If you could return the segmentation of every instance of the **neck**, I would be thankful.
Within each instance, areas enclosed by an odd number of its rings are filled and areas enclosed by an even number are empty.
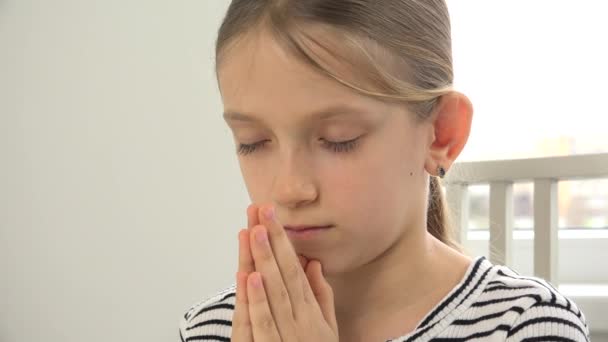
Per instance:
[[[413,234],[406,234],[385,252],[372,261],[348,273],[343,273],[327,279],[333,289],[336,314],[339,326],[348,329],[378,322],[385,322],[387,317],[411,317],[411,324],[417,323],[418,316],[425,314],[462,279],[470,262],[469,258],[461,254],[442,243],[425,230],[417,236]]]

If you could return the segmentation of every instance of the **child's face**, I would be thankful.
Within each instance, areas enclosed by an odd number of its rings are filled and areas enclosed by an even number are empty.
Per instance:
[[[306,241],[292,240],[297,252],[322,262],[324,271],[329,274],[341,273],[370,262],[401,238],[425,231],[425,204],[428,185],[424,165],[433,131],[432,124],[415,125],[405,106],[385,103],[361,95],[335,81],[320,75],[288,54],[269,36],[263,34],[245,39],[230,49],[220,65],[218,73],[225,113],[239,113],[255,117],[256,121],[227,120],[237,145],[266,142],[255,150],[238,158],[243,177],[252,203],[275,205],[278,219],[284,225],[334,225],[313,239]],[[356,139],[357,143],[352,150],[334,152],[326,143]],[[315,113],[328,111],[340,115],[324,119],[314,118]]]

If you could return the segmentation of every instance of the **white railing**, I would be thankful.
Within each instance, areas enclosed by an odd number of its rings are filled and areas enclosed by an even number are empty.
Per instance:
[[[443,181],[447,197],[452,213],[459,242],[464,245],[468,236],[468,189],[469,185],[488,184],[490,188],[489,221],[490,260],[496,264],[512,266],[513,254],[513,185],[517,182],[534,182],[534,192],[533,275],[545,279],[558,286],[558,228],[557,185],[559,181],[608,178],[608,153],[555,157],[454,163]],[[606,309],[589,305],[589,320],[600,323],[596,327],[603,331],[608,331],[608,323],[604,317],[597,317],[598,313]],[[604,306],[608,299],[608,294],[604,294],[600,301]],[[600,267],[599,272],[608,272],[607,268],[602,270],[601,262],[593,267]],[[586,262],[594,262],[594,260],[585,260],[582,264]]]

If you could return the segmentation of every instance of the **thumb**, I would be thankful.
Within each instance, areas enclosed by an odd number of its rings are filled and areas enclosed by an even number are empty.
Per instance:
[[[321,309],[323,315],[325,319],[336,333],[338,331],[335,310],[333,290],[323,275],[321,263],[317,260],[310,260],[306,268],[306,274],[315,297]]]

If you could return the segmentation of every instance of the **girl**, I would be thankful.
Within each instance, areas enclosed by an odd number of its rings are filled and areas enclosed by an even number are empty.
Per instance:
[[[181,341],[387,341],[514,341],[527,340],[586,341],[590,332],[578,307],[542,279],[521,276],[507,267],[491,264],[485,257],[467,257],[451,239],[440,180],[464,148],[469,135],[473,109],[466,96],[452,89],[453,78],[449,14],[444,0],[233,0],[220,28],[216,49],[217,76],[225,111],[224,116],[238,147],[238,160],[252,204],[248,209],[248,228],[239,232],[239,266],[235,284],[188,309],[180,325]]]

